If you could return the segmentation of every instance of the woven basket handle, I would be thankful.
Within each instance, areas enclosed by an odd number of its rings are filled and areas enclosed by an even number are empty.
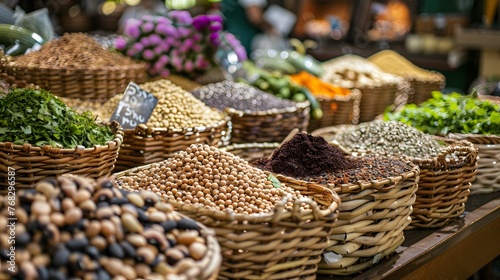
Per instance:
[[[322,216],[320,207],[318,205],[313,199],[305,197],[295,200],[292,210],[292,218],[297,221],[301,220],[304,214],[302,213],[301,208],[302,204],[309,204],[311,208],[313,215],[316,220],[319,220]],[[287,194],[287,195],[283,197],[281,201],[276,204],[274,209],[274,213],[271,219],[271,223],[276,223],[283,219],[283,215],[285,215],[287,211],[284,211],[286,203],[291,197],[291,194]]]
[[[441,152],[440,152],[436,158],[437,162],[446,168],[452,167],[457,166],[455,167],[461,166],[475,162],[477,160],[478,152],[477,148],[473,144],[468,141],[463,140],[453,144],[448,146]],[[467,154],[465,161],[463,163],[453,164],[449,164],[446,160],[447,155],[455,154],[453,153],[462,154]],[[460,145],[456,144],[460,143]]]

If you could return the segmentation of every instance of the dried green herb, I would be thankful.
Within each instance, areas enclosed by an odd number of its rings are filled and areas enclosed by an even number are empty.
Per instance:
[[[445,94],[436,91],[432,93],[432,98],[419,105],[409,104],[404,107],[400,111],[393,113],[385,111],[384,120],[393,120],[402,122],[417,128],[420,130],[433,135],[445,135],[449,133],[454,133],[492,135],[500,135],[500,106],[487,100],[480,100],[471,96],[467,96],[456,93]]]
[[[51,93],[45,90],[25,89],[10,89],[9,94],[0,97],[0,142],[12,142],[20,145],[27,143],[37,146],[49,145],[54,147],[65,148],[73,148],[78,145],[86,147],[92,147],[95,145],[102,145],[109,141],[113,140],[114,135],[109,126],[101,125],[95,122],[91,112],[89,111],[79,114],[65,104]]]
[[[267,178],[272,184],[275,188],[280,188],[281,186],[281,182],[275,177],[271,174],[269,174]]]

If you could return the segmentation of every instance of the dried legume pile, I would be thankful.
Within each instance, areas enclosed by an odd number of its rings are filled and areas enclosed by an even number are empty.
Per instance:
[[[119,53],[113,52],[106,49],[93,38],[85,33],[65,33],[64,35],[43,45],[38,51],[32,52],[16,57],[11,63],[17,66],[44,68],[74,68],[97,69],[107,69],[115,67],[123,67],[127,65],[137,64],[137,62]]]
[[[343,130],[334,136],[332,140],[336,140],[340,144],[352,150],[370,150],[374,152],[383,153],[389,155],[405,155],[410,157],[423,158],[434,157],[445,147],[437,141],[430,135],[423,132],[413,127],[403,123],[395,121],[389,121],[387,122],[379,120],[359,124],[348,129]]]
[[[273,210],[276,203],[282,201],[285,197],[290,196],[286,201],[286,209],[292,207],[295,199],[302,197],[299,192],[283,184],[279,186],[274,185],[276,178],[271,178],[263,171],[253,167],[246,161],[232,154],[204,144],[194,144],[165,161],[152,164],[149,168],[143,169],[131,176],[117,178],[116,184],[127,190],[150,190],[168,200],[175,200],[181,203],[205,206],[212,209],[223,211],[231,210],[237,214],[269,213]]]
[[[274,109],[278,109],[291,108],[295,106],[295,103],[291,101],[282,99],[249,85],[242,83],[238,83],[230,81],[224,81],[219,83],[209,84],[191,91],[193,95],[209,106],[222,110],[226,108],[231,108],[246,112],[251,112],[264,111]]]
[[[297,134],[275,151],[270,159],[262,159],[254,163],[263,169],[288,176],[297,178],[318,176],[326,173],[330,173],[336,170],[349,168],[356,165],[356,161],[348,158],[343,154],[341,150],[336,147],[329,145],[327,141],[321,137],[316,137],[303,132]]]
[[[215,125],[224,119],[224,114],[220,111],[211,108],[188,92],[168,80],[162,79],[138,85],[158,98],[158,102],[147,124],[149,126],[159,128],[186,128]],[[94,102],[82,102],[88,104],[88,106],[95,109],[94,114],[108,121],[124,94],[118,94],[109,99],[108,101],[101,105]],[[75,107],[82,108],[81,104],[74,104]]]
[[[425,82],[439,82],[443,80],[443,76],[436,72],[432,72],[421,68],[415,65],[410,61],[401,55],[396,52],[392,50],[383,50],[367,58],[370,61],[382,69],[383,71],[397,75]]]
[[[349,88],[375,87],[390,84],[398,84],[404,81],[402,78],[398,76],[382,71],[378,66],[366,59],[356,55],[345,55],[335,58],[323,63],[324,72],[321,77],[322,80],[340,87]]]
[[[346,156],[336,147],[328,144],[324,138],[304,133],[299,133],[290,140],[284,143],[273,155],[271,159],[263,158],[252,162],[251,164],[261,169],[302,180],[320,183],[341,184],[345,184],[361,182],[369,182],[386,178],[400,175],[411,170],[412,166],[401,160],[384,157],[368,156],[357,158]]]
[[[2,273],[12,276],[12,279],[119,279],[179,279],[171,276],[182,274],[189,275],[189,279],[196,279],[201,269],[194,263],[206,255],[208,249],[205,238],[201,234],[199,225],[192,220],[181,216],[170,205],[160,201],[157,195],[147,191],[130,193],[113,187],[112,182],[103,180],[99,182],[81,177],[63,177],[38,182],[35,189],[19,191],[16,195],[15,260],[17,268],[15,273],[7,272],[7,265],[2,266]],[[1,261],[5,264],[9,259],[9,246],[8,239],[11,234],[6,219],[0,219]],[[9,217],[8,208],[11,197],[0,196],[0,204],[3,217]]]

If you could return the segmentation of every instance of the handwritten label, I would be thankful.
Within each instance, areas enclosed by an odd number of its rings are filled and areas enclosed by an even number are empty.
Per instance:
[[[125,129],[135,128],[139,124],[147,123],[153,111],[157,104],[158,100],[157,98],[148,92],[142,89],[138,85],[133,82],[130,82],[127,87],[122,98],[110,119],[112,121],[117,121]]]

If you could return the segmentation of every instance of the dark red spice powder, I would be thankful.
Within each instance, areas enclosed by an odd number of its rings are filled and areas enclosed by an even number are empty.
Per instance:
[[[313,177],[322,175],[333,172],[337,170],[342,170],[355,167],[357,164],[357,160],[345,156],[340,149],[329,144],[323,137],[319,137],[303,132],[297,134],[291,139],[283,144],[280,148],[276,150],[272,157],[268,159],[263,158],[253,163],[256,167],[275,173],[283,174],[283,175],[296,178]]]

